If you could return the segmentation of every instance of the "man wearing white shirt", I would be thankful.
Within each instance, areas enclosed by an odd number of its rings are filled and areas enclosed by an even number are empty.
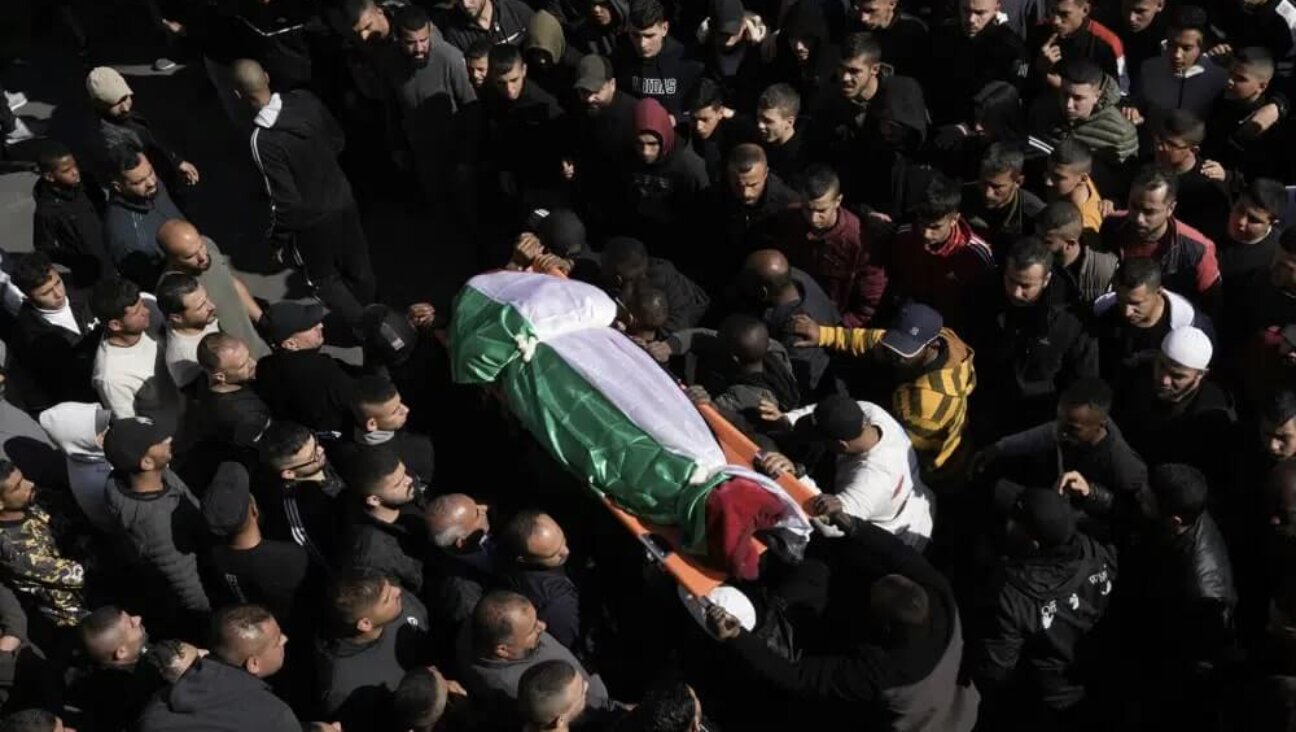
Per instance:
[[[219,330],[215,307],[203,285],[191,274],[173,273],[163,277],[157,288],[158,307],[166,318],[165,361],[168,373],[178,389],[184,390],[202,374],[203,370],[197,359],[198,344],[205,335]]]
[[[918,551],[923,551],[931,535],[935,508],[932,495],[921,479],[917,455],[903,427],[880,406],[867,402],[857,402],[844,395],[831,395],[815,405],[794,410],[784,415],[799,431],[827,445],[837,455],[836,482],[833,492],[817,496],[808,508],[812,515],[826,515],[839,510],[885,529]],[[768,417],[775,417],[768,404],[761,411]]]
[[[96,354],[91,381],[101,401],[113,414],[114,420],[144,415],[173,431],[178,422],[179,403],[178,394],[162,359],[163,351],[155,335],[161,316],[154,319],[152,311],[156,308],[151,298],[142,297],[138,287],[128,280],[118,279],[102,281],[95,286],[91,296],[91,310],[104,326],[104,334]]]

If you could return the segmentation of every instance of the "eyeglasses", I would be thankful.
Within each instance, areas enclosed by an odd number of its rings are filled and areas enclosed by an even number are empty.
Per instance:
[[[324,456],[324,447],[316,441],[312,457],[304,462],[295,465],[282,468],[282,470],[289,471],[296,471],[316,463]]]

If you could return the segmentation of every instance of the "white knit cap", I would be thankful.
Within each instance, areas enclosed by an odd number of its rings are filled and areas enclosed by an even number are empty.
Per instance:
[[[133,94],[132,90],[120,73],[113,68],[100,66],[91,70],[86,79],[86,86],[87,92],[92,100],[106,106],[115,105],[125,97]]]
[[[1190,326],[1185,326],[1171,331],[1163,340],[1160,350],[1167,358],[1184,367],[1199,370],[1206,370],[1213,355],[1213,346],[1207,335],[1200,329]]]

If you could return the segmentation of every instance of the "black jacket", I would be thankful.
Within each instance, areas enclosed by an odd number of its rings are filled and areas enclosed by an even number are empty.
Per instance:
[[[1022,187],[1008,205],[998,209],[992,209],[985,205],[984,197],[979,184],[970,183],[964,186],[964,196],[963,215],[973,230],[990,244],[996,263],[1002,266],[1012,245],[1020,238],[1034,233],[1034,219],[1045,208],[1045,203],[1034,194]],[[1061,272],[1055,272],[1055,276],[1061,275]]]
[[[674,38],[668,35],[659,54],[651,59],[640,59],[631,48],[628,39],[623,39],[613,58],[618,88],[638,98],[654,97],[677,119],[682,119],[684,100],[702,74],[702,64],[686,57],[684,46]]]
[[[1023,84],[1026,68],[1024,42],[1007,24],[993,22],[975,37],[969,38],[964,32],[960,21],[956,19],[935,29],[932,35],[931,47],[934,57],[928,68],[928,78],[924,85],[927,92],[934,125],[966,123],[973,121],[973,97],[992,81],[1004,81],[1018,88]]]
[[[556,184],[558,179],[563,111],[555,98],[538,85],[527,80],[517,100],[507,100],[497,93],[484,93],[482,101],[486,131],[482,154],[497,177],[495,182],[500,192],[516,197],[527,191]]]
[[[840,59],[840,50],[832,43],[822,3],[815,0],[799,0],[787,11],[778,34],[776,54],[769,71],[770,82],[788,83],[793,86],[800,96],[802,109],[806,116],[816,107],[822,94],[835,94],[833,86]],[[810,58],[803,64],[798,60],[791,47],[791,42],[799,38],[810,47]]]
[[[424,580],[423,563],[428,547],[427,533],[421,511],[413,505],[407,507],[393,524],[388,524],[376,519],[353,502],[347,513],[347,528],[336,565],[343,568],[365,568],[379,571],[396,580],[410,593],[421,593]]]
[[[320,640],[317,644],[316,662],[320,680],[319,693],[325,718],[340,721],[345,729],[388,729],[390,725],[391,696],[408,670],[425,666],[430,662],[427,644],[428,614],[426,609],[412,592],[402,593],[402,610],[400,616],[386,627],[376,640],[363,642],[347,639]]]
[[[1269,177],[1278,180],[1288,180],[1292,160],[1289,142],[1291,135],[1289,120],[1281,119],[1258,137],[1243,123],[1250,115],[1261,107],[1272,102],[1278,102],[1281,110],[1287,106],[1287,101],[1271,91],[1253,102],[1235,101],[1222,96],[1216,100],[1207,119],[1206,138],[1202,147],[1202,157],[1219,162],[1226,170],[1241,172],[1246,178]]]
[[[568,115],[561,121],[563,153],[575,162],[577,173],[574,183],[577,189],[576,199],[586,203],[586,210],[582,211],[582,219],[593,224],[603,224],[617,204],[617,193],[621,178],[621,167],[635,137],[634,110],[636,101],[618,88],[610,105],[593,116],[582,110]]]
[[[884,28],[868,29],[858,25],[853,30],[870,32],[881,46],[881,58],[898,74],[925,79],[930,57],[931,43],[927,24],[919,18],[897,10],[890,25]]]
[[[750,117],[737,112],[731,117],[720,121],[710,137],[704,140],[690,131],[687,144],[704,162],[707,177],[712,186],[722,185],[726,176],[726,164],[730,153],[738,144],[759,142],[756,124]]]
[[[467,50],[476,40],[488,39],[493,44],[508,44],[520,47],[527,34],[528,27],[533,13],[532,9],[519,0],[488,0],[493,6],[493,14],[490,28],[484,29],[457,9],[450,13],[445,24],[439,27],[442,31],[446,40],[462,52]]]
[[[264,176],[270,197],[273,233],[282,236],[309,228],[330,215],[355,206],[350,185],[336,160],[345,144],[342,128],[318,99],[305,89],[274,95],[270,104],[256,115],[251,141],[254,161]]]
[[[1196,467],[1204,473],[1212,486],[1226,487],[1221,481],[1227,476],[1232,447],[1237,444],[1237,418],[1232,401],[1227,392],[1212,379],[1204,379],[1196,393],[1179,403],[1167,402],[1157,397],[1153,374],[1147,369],[1145,375],[1123,394],[1116,406],[1115,417],[1130,445],[1151,465],[1166,463],[1185,463]]]
[[[674,260],[710,292],[720,292],[733,281],[748,254],[759,249],[775,248],[778,244],[774,218],[797,202],[797,196],[778,175],[771,172],[761,197],[754,205],[745,205],[733,192],[728,182],[714,186],[698,197],[694,219],[703,228],[702,239],[707,245],[687,250]]]
[[[295,628],[294,615],[299,595],[304,597],[303,586],[307,581],[309,566],[309,555],[301,546],[288,541],[264,540],[251,549],[237,549],[227,546],[214,546],[203,557],[208,594],[216,608],[238,603],[254,603],[266,607],[275,617],[286,633]],[[313,613],[315,608],[302,608]]]
[[[61,715],[66,723],[86,732],[119,732],[135,722],[157,692],[165,687],[166,683],[155,666],[142,656],[135,664],[127,667],[108,667],[85,665],[77,665],[69,668],[63,678],[66,694]]]
[[[114,531],[127,566],[141,572],[159,587],[165,587],[166,595],[174,598],[179,607],[192,613],[207,613],[211,608],[201,581],[197,558],[200,543],[207,534],[198,500],[180,478],[168,469],[163,474],[164,490],[156,493],[137,493],[131,490],[126,478],[114,472],[105,489],[107,510],[114,524]]]
[[[981,637],[974,650],[974,676],[979,687],[988,693],[1019,676],[1048,707],[1062,710],[1084,699],[1087,669],[1078,665],[1085,656],[1085,640],[1106,614],[1117,575],[1116,551],[1079,532],[1066,547],[1028,557],[1008,560],[999,568]]]
[[[82,329],[82,334],[78,335],[43,318],[30,300],[24,302],[16,316],[10,342],[14,355],[27,369],[41,394],[23,395],[32,411],[66,401],[95,402],[100,401],[91,386],[90,379],[100,338],[101,330],[86,306],[73,292],[68,292],[68,298],[74,319]]]
[[[307,550],[312,561],[323,567],[330,567],[343,526],[341,501],[337,497],[346,488],[331,466],[327,466],[323,481],[284,481],[277,475],[262,473],[252,487],[261,515],[261,527],[265,538],[293,542]]]
[[[115,269],[105,249],[103,218],[104,201],[96,188],[81,186],[70,191],[52,184],[40,177],[33,188],[35,207],[33,227],[33,244],[35,249],[45,253],[56,263],[68,268],[72,274],[72,285],[87,289],[100,279],[113,273]]]
[[[267,683],[243,670],[208,657],[198,659],[178,681],[155,697],[145,710],[136,727],[137,732],[247,732],[251,730],[270,732],[302,732],[302,725],[287,704],[276,695]]]
[[[305,351],[277,351],[259,361],[255,389],[269,407],[274,417],[298,422],[313,431],[346,434],[353,422],[351,411],[354,383],[337,360],[316,349]]]
[[[671,262],[663,259],[650,258],[646,278],[648,283],[664,292],[668,303],[669,315],[665,326],[667,330],[677,330],[695,326],[702,320],[711,301],[706,292],[694,282],[679,272]]]
[[[548,569],[532,569],[520,568],[502,572],[502,585],[508,589],[526,596],[536,608],[537,615],[547,626],[546,631],[567,648],[574,648],[580,634],[581,624],[579,590],[563,567]]]
[[[985,400],[986,412],[1005,429],[1020,429],[1052,417],[1057,394],[1078,378],[1098,375],[1098,357],[1096,344],[1086,332],[1083,321],[1070,304],[1069,282],[1056,272],[1038,302],[1030,306],[1017,306],[1008,300],[1000,271],[987,273],[972,290],[967,301],[967,325],[961,335],[975,351],[979,377],[978,389],[972,398]],[[1006,414],[992,408],[995,403],[1011,403],[1016,406]]]

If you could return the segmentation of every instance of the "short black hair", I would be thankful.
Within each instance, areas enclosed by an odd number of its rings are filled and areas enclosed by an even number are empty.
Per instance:
[[[1063,82],[1075,85],[1088,85],[1101,86],[1104,80],[1105,75],[1101,67],[1087,57],[1076,55],[1065,58],[1056,65],[1056,70]]]
[[[611,238],[605,243],[603,255],[604,265],[610,273],[618,274],[630,271],[638,271],[647,267],[648,261],[648,254],[647,249],[643,242],[636,238],[620,236]]]
[[[517,65],[524,62],[522,51],[516,46],[508,44],[497,44],[491,48],[488,54],[488,77],[495,78],[507,74]]]
[[[22,710],[9,715],[0,723],[0,732],[54,732],[59,718],[53,713],[44,709],[31,708]]]
[[[882,49],[880,43],[872,33],[866,32],[858,32],[847,35],[842,44],[840,57],[842,61],[846,61],[862,57],[867,64],[875,64],[882,60]]]
[[[52,172],[63,158],[74,156],[71,149],[61,142],[54,140],[45,140],[37,151],[37,164],[40,172],[45,173]]]
[[[196,356],[198,364],[208,373],[216,371],[220,365],[220,355],[223,350],[234,347],[235,343],[243,343],[237,337],[218,331],[214,331],[203,336],[198,345]]]
[[[1091,149],[1083,143],[1073,138],[1068,138],[1057,145],[1049,155],[1049,162],[1055,165],[1078,168],[1087,173],[1092,170],[1093,156]]]
[[[197,290],[200,284],[194,276],[183,273],[169,273],[159,283],[156,289],[156,298],[159,310],[166,316],[176,315],[184,312],[185,307],[182,299]]]
[[[1285,387],[1275,392],[1261,406],[1259,413],[1259,420],[1262,425],[1273,427],[1278,427],[1296,418],[1296,392]]]
[[[1085,377],[1075,381],[1062,392],[1059,398],[1059,406],[1070,408],[1088,406],[1107,415],[1110,411],[1113,399],[1113,392],[1110,386],[1101,378],[1093,377]]]
[[[1193,5],[1182,5],[1170,9],[1168,22],[1166,28],[1167,36],[1171,33],[1183,30],[1196,30],[1206,37],[1209,20],[1207,12],[1203,8]]]
[[[108,150],[107,158],[108,168],[115,178],[120,178],[128,171],[133,170],[141,165],[140,159],[146,157],[142,148],[131,142],[126,142],[114,146]]]
[[[1167,463],[1155,466],[1148,475],[1150,487],[1157,500],[1159,514],[1165,518],[1173,516],[1179,517],[1184,524],[1192,524],[1205,512],[1208,494],[1208,485],[1204,475],[1195,467],[1184,464]]]
[[[1163,167],[1155,165],[1149,165],[1140,169],[1132,179],[1129,188],[1131,194],[1137,189],[1147,190],[1166,189],[1166,201],[1173,201],[1177,199],[1178,185],[1178,176]]]
[[[519,680],[517,696],[520,714],[526,722],[536,725],[547,725],[559,717],[564,710],[563,706],[566,701],[564,693],[579,673],[576,668],[563,659],[553,659],[535,664],[526,670]]]
[[[684,107],[687,111],[692,112],[711,107],[721,107],[724,103],[724,88],[714,80],[708,77],[704,77],[698,80],[684,100]]]
[[[1273,55],[1267,48],[1260,46],[1251,46],[1234,51],[1232,64],[1240,66],[1253,72],[1257,72],[1266,77],[1271,81],[1276,71],[1276,65]]]
[[[1121,263],[1113,276],[1112,283],[1113,289],[1136,289],[1141,286],[1145,286],[1150,290],[1159,290],[1163,282],[1161,266],[1157,260],[1150,258],[1131,258]]]
[[[398,685],[391,699],[393,720],[397,729],[430,729],[444,713],[446,692],[436,674],[426,668],[416,668],[407,672]]]
[[[822,164],[815,164],[806,168],[796,184],[796,188],[801,197],[807,200],[813,200],[830,195],[839,194],[841,190],[840,180],[836,172],[829,166]]]
[[[368,374],[354,380],[351,406],[354,414],[358,420],[363,419],[363,410],[365,406],[382,404],[398,396],[399,392],[393,382],[385,376],[378,374]]]
[[[785,83],[777,83],[770,86],[763,91],[757,100],[757,110],[776,109],[786,116],[796,117],[801,111],[801,99],[795,88]]]
[[[1255,206],[1262,209],[1276,221],[1280,219],[1287,207],[1287,196],[1286,189],[1282,183],[1271,178],[1253,178],[1247,182],[1244,188],[1238,192],[1238,199],[1245,199]]]
[[[479,38],[469,45],[465,50],[463,56],[468,60],[487,58],[494,45],[493,41],[488,38]]]
[[[654,327],[663,327],[669,317],[670,312],[669,301],[664,291],[659,288],[648,286],[636,287],[625,304],[628,311],[637,321],[651,323],[655,323]]]
[[[698,702],[688,685],[681,681],[672,681],[657,684],[647,690],[638,705],[631,713],[631,717],[636,723],[632,728],[640,732],[687,732],[692,727],[698,712]]]
[[[630,4],[627,21],[631,27],[638,30],[643,30],[667,21],[665,9],[659,0],[633,0]]]
[[[10,274],[11,282],[25,295],[30,296],[33,291],[48,282],[52,275],[53,264],[47,254],[38,250],[18,257]]]
[[[1154,123],[1154,135],[1161,137],[1172,137],[1181,139],[1193,146],[1198,146],[1203,142],[1206,136],[1206,126],[1203,119],[1188,109],[1172,109],[1159,116]]]
[[[124,317],[126,310],[136,304],[140,299],[140,291],[137,285],[130,281],[123,278],[100,280],[92,289],[89,304],[92,314],[102,322],[106,323],[111,320],[118,320]]]
[[[718,330],[719,340],[729,354],[737,358],[740,363],[747,364],[761,361],[768,351],[770,336],[769,330],[764,321],[751,315],[742,313],[735,313],[728,316],[722,321]]]
[[[1060,200],[1049,203],[1037,216],[1035,222],[1036,231],[1042,234],[1063,229],[1074,230],[1078,233],[1083,230],[1083,215],[1079,208],[1072,202],[1068,200]]]
[[[1018,272],[1038,265],[1043,267],[1046,274],[1051,271],[1055,258],[1048,246],[1041,238],[1034,236],[1026,236],[1016,240],[1010,248],[1006,261],[1005,268],[1011,267]]]
[[[473,610],[470,629],[473,646],[479,654],[488,654],[497,646],[507,641],[515,632],[512,621],[513,612],[525,606],[531,606],[531,601],[521,594],[504,590],[492,590],[483,595]]]
[[[400,454],[389,444],[379,444],[375,445],[361,445],[346,461],[347,486],[362,498],[374,495],[381,481],[399,468],[401,464]]]
[[[295,422],[283,420],[274,420],[267,426],[258,443],[258,453],[261,461],[276,470],[282,469],[286,461],[290,459],[307,444],[314,435],[309,429]]]
[[[962,190],[960,185],[952,179],[939,172],[933,172],[909,208],[910,215],[918,222],[930,222],[958,212],[962,201]]]
[[[519,556],[525,556],[527,552],[526,546],[531,534],[535,531],[541,517],[545,515],[544,512],[534,509],[523,509],[513,515],[500,532],[499,539],[501,547],[510,561]]]
[[[395,24],[401,31],[418,31],[427,27],[431,22],[429,14],[424,8],[416,4],[411,4],[400,8],[395,17]]]
[[[731,150],[727,163],[727,170],[731,173],[746,173],[751,171],[759,164],[768,164],[768,159],[766,153],[760,146],[752,143],[744,143],[736,146]]]
[[[370,568],[355,568],[336,575],[328,585],[326,595],[326,609],[336,637],[352,637],[356,632],[356,623],[367,615],[381,598],[383,588],[392,581],[384,574]]]
[[[1024,168],[1025,160],[1024,152],[1019,146],[1002,142],[995,142],[990,145],[983,154],[980,163],[980,176],[994,176],[1009,172],[1016,174],[1021,174]]]

